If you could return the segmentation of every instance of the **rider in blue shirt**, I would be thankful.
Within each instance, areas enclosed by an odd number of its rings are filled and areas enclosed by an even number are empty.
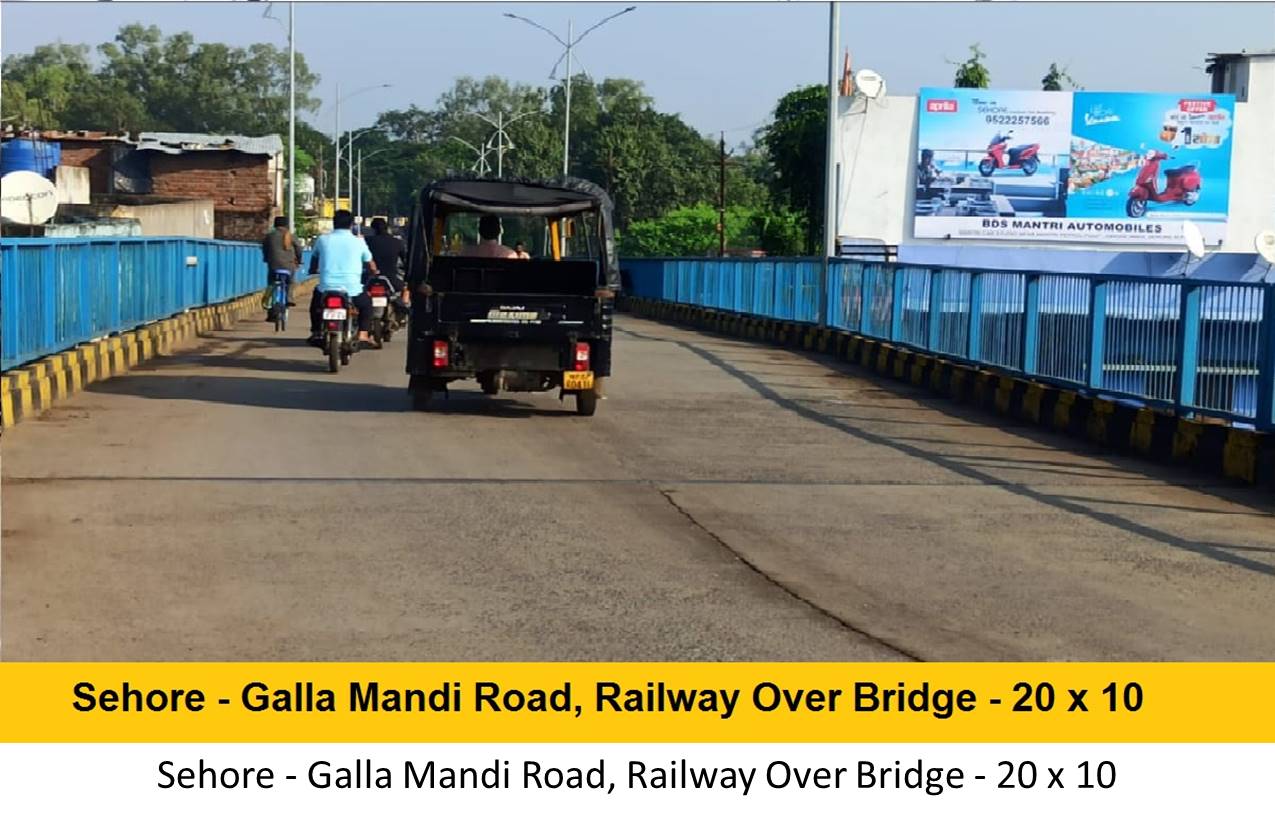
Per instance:
[[[318,275],[319,281],[313,295],[310,309],[311,319],[311,343],[322,344],[322,297],[325,292],[341,291],[347,294],[358,311],[359,342],[368,342],[373,312],[371,302],[363,289],[363,272],[366,265],[374,275],[378,270],[365,240],[352,234],[353,216],[349,210],[337,210],[334,215],[332,232],[317,238],[312,256],[310,272]]]

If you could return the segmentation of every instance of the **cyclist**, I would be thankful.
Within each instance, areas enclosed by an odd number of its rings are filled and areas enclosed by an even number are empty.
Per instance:
[[[310,266],[311,273],[318,275],[319,281],[314,291],[310,307],[311,323],[311,335],[309,341],[312,345],[322,346],[322,327],[323,293],[331,291],[346,292],[358,312],[358,332],[360,345],[370,342],[370,330],[373,311],[370,299],[363,288],[363,273],[365,265],[374,274],[379,273],[366,243],[352,233],[353,215],[348,209],[334,212],[333,231],[318,238],[315,243]]]
[[[267,284],[268,290],[262,302],[268,310],[273,311],[274,283],[277,276],[286,279],[288,291],[288,306],[294,306],[292,287],[295,272],[301,263],[301,248],[288,229],[288,219],[284,216],[279,216],[274,219],[273,228],[265,237],[262,242],[263,259],[267,266],[268,271]]]

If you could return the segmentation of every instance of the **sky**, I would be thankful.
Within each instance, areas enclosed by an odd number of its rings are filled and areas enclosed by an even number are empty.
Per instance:
[[[1051,61],[1059,62],[1086,89],[1179,92],[1208,90],[1203,67],[1208,52],[1275,48],[1275,3],[1133,2],[1020,3],[999,1],[976,3],[841,3],[841,41],[857,68],[871,68],[884,76],[891,94],[913,94],[920,86],[951,84],[954,60],[964,59],[972,42],[982,44],[994,88],[1037,88]],[[493,74],[542,86],[563,49],[544,32],[502,16],[505,11],[528,17],[563,35],[571,19],[577,34],[625,4],[480,2],[456,3],[298,2],[297,47],[321,78],[315,95],[326,102],[322,111],[305,117],[327,133],[334,128],[331,100],[338,78],[347,90],[384,82],[394,85],[353,96],[342,104],[342,129],[370,124],[381,110],[431,105],[456,76]],[[640,79],[660,110],[675,112],[702,132],[726,132],[729,144],[744,141],[768,119],[778,98],[795,87],[826,80],[828,4],[820,2],[647,3],[587,35],[575,51],[586,72],[597,79],[614,76]],[[130,21],[156,24],[166,33],[189,30],[199,39],[241,45],[266,40],[286,47],[285,27],[264,18],[265,2],[148,2],[30,3],[5,0],[0,15],[0,49],[8,56],[54,40],[97,45]],[[286,22],[287,4],[277,3],[272,15]]]

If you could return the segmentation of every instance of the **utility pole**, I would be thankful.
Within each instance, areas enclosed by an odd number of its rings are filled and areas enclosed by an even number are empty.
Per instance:
[[[289,128],[288,191],[288,225],[290,235],[295,238],[296,219],[295,221],[296,199],[295,189],[296,177],[295,161],[296,157],[296,81],[295,58],[295,2],[289,2],[289,79],[290,95]]]
[[[354,186],[354,133],[351,128],[349,135],[346,159],[349,183],[348,190],[348,195],[352,200],[351,205],[353,206],[353,198],[355,193]]]
[[[719,246],[719,257],[725,257],[725,218],[726,208],[725,191],[726,169],[726,151],[723,131],[720,138],[719,165],[719,220],[718,224]]]

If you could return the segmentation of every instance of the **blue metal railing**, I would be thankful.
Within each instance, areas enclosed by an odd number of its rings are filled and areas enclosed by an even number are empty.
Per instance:
[[[1038,272],[983,271],[848,260],[829,261],[825,284],[823,260],[813,259],[714,260],[708,259],[623,260],[628,289],[634,295],[847,330],[920,350],[1115,399],[1175,409],[1179,414],[1222,418],[1268,430],[1275,429],[1275,285],[1154,277]]]
[[[126,330],[194,308],[230,300],[265,288],[265,269],[258,244],[174,237],[149,238],[4,238],[0,246],[0,369],[8,369],[99,337]]]

